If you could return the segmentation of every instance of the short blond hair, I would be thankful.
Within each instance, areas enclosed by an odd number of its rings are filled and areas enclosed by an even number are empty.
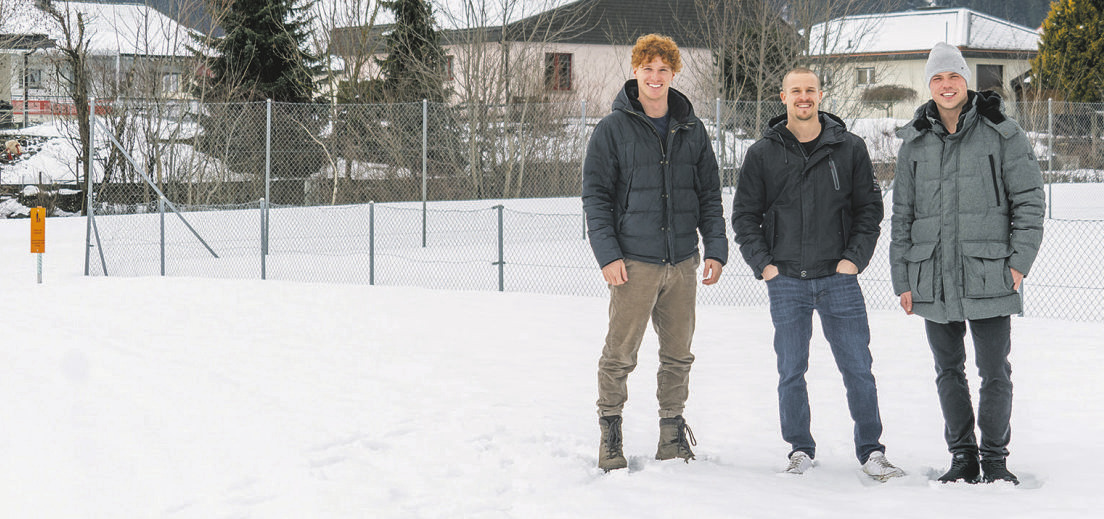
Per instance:
[[[782,81],[782,88],[785,89],[785,83],[788,78],[792,75],[799,74],[808,74],[812,75],[816,78],[817,84],[817,88],[820,89],[821,87],[821,81],[819,75],[814,71],[808,68],[802,67],[794,67],[784,75]]]
[[[680,72],[682,65],[679,49],[673,40],[669,37],[654,33],[641,36],[637,40],[632,50],[631,66],[635,69],[659,57],[665,64],[669,65],[674,73]]]

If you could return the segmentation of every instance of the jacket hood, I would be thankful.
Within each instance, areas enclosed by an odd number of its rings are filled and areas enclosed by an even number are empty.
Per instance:
[[[1007,121],[1003,111],[1003,101],[998,93],[991,91],[968,91],[968,100],[963,112],[963,120],[972,117],[974,112],[979,117],[987,121],[996,128]],[[938,108],[933,99],[923,104],[915,111],[913,120],[897,132],[898,136],[906,140],[912,140],[924,132],[932,130],[939,119]]]
[[[613,102],[612,109],[638,113],[646,116],[642,105],[639,101],[639,89],[636,79],[628,79]],[[672,120],[683,123],[693,118],[694,113],[692,104],[686,96],[677,90],[669,87],[668,92],[668,112]]]
[[[827,135],[839,133],[846,131],[846,123],[839,117],[833,114],[819,110],[818,116],[822,126],[822,135]],[[768,122],[768,129],[763,137],[782,141],[784,136],[789,132],[783,133],[781,130],[785,125],[788,120],[787,114],[782,114],[772,118]]]

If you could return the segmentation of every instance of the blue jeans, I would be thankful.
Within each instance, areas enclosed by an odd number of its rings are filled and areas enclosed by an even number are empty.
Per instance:
[[[780,275],[766,282],[769,294],[771,315],[775,330],[774,347],[777,355],[779,406],[783,439],[792,445],[792,452],[801,451],[815,458],[815,442],[810,431],[811,416],[805,374],[808,369],[809,345],[812,333],[812,316],[814,309],[819,315],[825,336],[829,343],[837,366],[843,377],[850,414],[854,422],[855,453],[860,463],[864,463],[872,452],[886,450],[880,442],[882,430],[875,380],[871,372],[872,360],[869,348],[870,334],[864,298],[855,275],[837,274],[826,277],[804,280]]]

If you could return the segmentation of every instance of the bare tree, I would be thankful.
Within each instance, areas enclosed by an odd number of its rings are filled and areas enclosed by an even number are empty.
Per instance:
[[[79,136],[76,153],[79,166],[76,176],[78,183],[82,183],[82,177],[88,182],[91,178],[91,161],[88,152],[90,145],[90,115],[91,75],[89,64],[89,39],[85,36],[86,25],[83,13],[73,10],[67,2],[57,7],[49,0],[36,0],[36,6],[47,14],[48,18],[60,35],[53,53],[56,60],[55,71],[68,96],[73,102]],[[87,207],[82,207],[82,214],[86,211]]]
[[[524,2],[519,0],[465,0],[461,9],[442,14],[455,29],[447,33],[445,39],[452,56],[455,97],[459,102],[456,116],[467,129],[463,169],[469,174],[470,188],[476,197],[518,196],[522,194],[531,168],[539,162],[547,175],[563,174],[562,161],[538,154],[550,150],[549,154],[565,157],[571,154],[565,147],[572,142],[564,133],[572,127],[566,123],[578,111],[574,103],[587,88],[575,78],[562,75],[569,67],[555,61],[565,56],[558,44],[586,30],[591,3],[581,2],[555,10],[557,3],[549,0]]]

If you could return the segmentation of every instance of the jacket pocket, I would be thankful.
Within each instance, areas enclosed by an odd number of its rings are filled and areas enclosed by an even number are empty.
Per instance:
[[[1011,254],[1011,248],[1008,244],[1001,242],[964,242],[960,245],[962,250],[964,295],[971,298],[983,298],[1004,296],[1014,294],[1012,277],[1007,262]]]
[[[768,250],[769,253],[773,253],[774,246],[776,241],[776,220],[775,211],[772,209],[767,212],[764,218],[763,225],[763,231]]]
[[[912,293],[912,301],[917,302],[933,302],[935,298],[935,260],[933,256],[936,246],[936,242],[928,243],[913,244],[906,254],[904,258],[907,263],[907,267],[909,283]]]

